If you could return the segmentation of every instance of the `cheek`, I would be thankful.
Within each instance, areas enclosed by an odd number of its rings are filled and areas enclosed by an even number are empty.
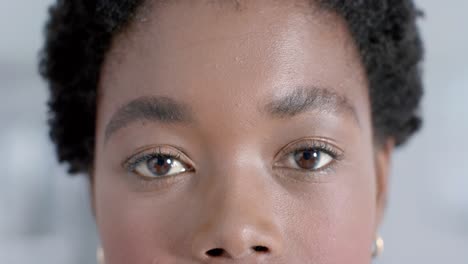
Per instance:
[[[118,264],[139,263],[177,263],[170,259],[167,250],[172,242],[171,239],[177,230],[171,227],[170,222],[170,210],[152,202],[154,199],[133,193],[128,191],[125,184],[114,181],[106,180],[106,176],[102,175],[96,175],[95,189],[96,217],[100,237],[106,260],[106,263]]]
[[[294,189],[280,185],[264,191],[276,195],[273,206],[275,213],[274,219],[280,219],[286,247],[284,251],[285,259],[300,260],[296,263],[308,263],[327,264],[340,263],[359,264],[370,263],[372,241],[374,236],[375,202],[375,182],[371,165],[358,167],[344,167],[339,170],[333,181],[302,186]],[[117,264],[140,263],[180,263],[181,259],[189,253],[191,247],[189,234],[195,232],[199,226],[196,222],[201,217],[194,208],[199,208],[200,200],[206,200],[206,192],[196,193],[189,188],[157,195],[153,193],[143,194],[130,191],[128,184],[113,173],[100,171],[98,165],[95,176],[95,185],[96,219],[107,263]]]
[[[342,201],[342,207],[337,210],[334,224],[337,226],[331,228],[336,230],[336,235],[337,247],[334,248],[335,252],[329,255],[336,257],[336,261],[331,263],[345,263],[356,264],[369,263],[371,256],[371,250],[372,240],[374,236],[374,222],[376,209],[374,192],[370,189],[366,190],[363,188],[355,188],[351,194]]]
[[[340,181],[326,186],[319,186],[316,191],[312,191],[313,195],[306,198],[293,210],[298,217],[294,220],[295,224],[288,223],[289,232],[302,239],[297,241],[298,245],[306,254],[308,260],[313,259],[315,263],[335,263],[339,264],[343,263],[356,264],[370,263],[371,257],[371,247],[374,235],[375,202],[374,189],[372,185],[368,181],[364,183],[357,181],[353,183],[345,182]],[[297,212],[305,212],[298,215]]]
[[[350,186],[346,195],[340,196],[335,196],[342,198],[337,204],[342,206],[336,210],[336,229],[340,237],[336,240],[339,241],[338,254],[333,254],[340,260],[336,263],[354,263],[358,264],[370,262],[371,258],[372,243],[375,236],[376,200],[376,193],[375,174],[371,166],[368,166],[368,170],[360,169],[355,177],[349,178],[346,184]]]

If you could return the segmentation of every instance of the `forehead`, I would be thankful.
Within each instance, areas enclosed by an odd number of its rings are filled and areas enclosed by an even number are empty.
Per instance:
[[[218,4],[208,1],[179,1],[169,4],[148,6],[141,11],[130,27],[114,39],[112,47],[106,58],[101,75],[99,90],[100,119],[109,120],[112,113],[119,106],[142,95],[175,97],[189,103],[198,114],[212,115],[215,108],[219,117],[243,118],[247,115],[252,116],[258,101],[270,99],[283,95],[293,87],[314,86],[330,89],[350,99],[355,105],[358,114],[367,112],[368,102],[366,81],[355,46],[343,20],[335,15],[295,1],[244,1],[235,9],[235,0],[232,4]]]

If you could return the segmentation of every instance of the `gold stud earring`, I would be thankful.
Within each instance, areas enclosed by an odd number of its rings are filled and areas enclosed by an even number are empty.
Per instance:
[[[372,257],[375,258],[379,256],[383,253],[384,249],[384,241],[382,237],[381,236],[377,236],[377,238],[375,239],[373,248],[372,253]]]
[[[96,256],[97,258],[97,263],[100,264],[105,264],[104,257],[104,252],[102,248],[100,246],[97,250]]]

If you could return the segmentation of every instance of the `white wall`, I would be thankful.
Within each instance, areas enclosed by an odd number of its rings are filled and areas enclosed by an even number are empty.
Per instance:
[[[393,170],[390,202],[383,231],[386,241],[387,252],[380,263],[388,264],[395,263],[468,263],[468,32],[467,1],[457,0],[446,1],[428,0],[418,0],[418,4],[426,14],[420,24],[426,47],[425,79],[426,93],[423,104],[423,111],[425,118],[424,130],[412,140],[408,146],[396,155]]]
[[[0,168],[2,183],[0,187],[0,263],[20,264],[24,263],[73,264],[93,263],[97,238],[90,210],[85,177],[66,177],[64,168],[56,164],[52,147],[48,140],[45,119],[47,91],[44,84],[37,75],[36,65],[37,51],[41,44],[41,32],[50,0],[16,1],[0,0]],[[382,264],[423,263],[427,264],[452,263],[468,263],[468,137],[468,34],[467,1],[457,0],[447,1],[419,0],[418,4],[426,12],[426,18],[420,22],[427,49],[425,71],[426,94],[424,101],[425,126],[423,131],[395,155],[391,183],[391,197],[382,233],[386,241],[386,252],[378,262]]]
[[[0,0],[0,174],[1,183],[0,188],[0,263],[19,264],[34,263],[43,264],[76,264],[95,263],[94,253],[97,242],[94,225],[90,212],[85,177],[66,177],[65,169],[56,164],[53,149],[47,134],[45,101],[47,100],[47,88],[37,74],[37,53],[42,41],[42,28],[46,18],[46,7],[53,1],[49,0]]]

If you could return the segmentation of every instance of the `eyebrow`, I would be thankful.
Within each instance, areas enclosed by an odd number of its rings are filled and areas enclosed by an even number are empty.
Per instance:
[[[266,104],[263,108],[264,111],[274,118],[279,118],[281,119],[293,117],[302,113],[315,110],[317,111],[329,113],[349,113],[359,126],[359,120],[355,108],[351,103],[348,98],[329,89],[314,87],[298,87],[280,98],[276,98]]]
[[[186,104],[171,98],[162,96],[158,97],[152,97],[144,96],[133,100],[120,107],[114,114],[106,126],[105,133],[105,142],[116,132],[134,122],[144,120],[169,124],[188,124],[194,122],[193,113],[190,107]],[[299,87],[294,89],[289,93],[279,98],[276,98],[264,105],[262,110],[267,112],[271,117],[283,119],[290,118],[308,111],[317,110],[323,112],[330,112],[335,113],[340,112],[349,113],[359,126],[359,121],[354,107],[346,97],[328,89],[323,88],[311,87],[307,88],[303,87]]]
[[[147,120],[169,124],[173,124],[177,123],[182,124],[187,124],[193,121],[193,114],[189,106],[185,104],[168,97],[148,97],[140,97],[129,102],[118,109],[106,126],[105,133],[105,143],[109,138],[109,137],[118,130],[123,128],[134,122],[142,120]]]

